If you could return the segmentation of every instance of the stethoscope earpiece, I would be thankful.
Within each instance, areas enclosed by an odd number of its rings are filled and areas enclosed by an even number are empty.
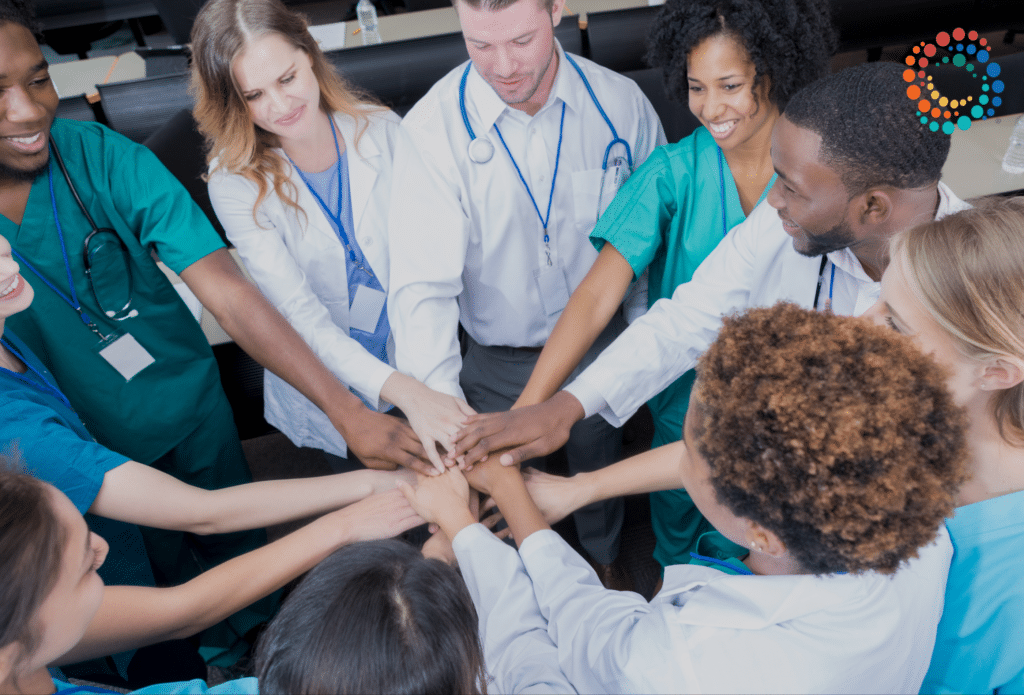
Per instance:
[[[476,163],[481,164],[488,162],[493,156],[495,149],[489,139],[478,137],[471,140],[468,147],[468,155],[470,160]]]

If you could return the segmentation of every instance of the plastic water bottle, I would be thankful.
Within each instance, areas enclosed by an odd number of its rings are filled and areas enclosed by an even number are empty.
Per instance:
[[[359,0],[356,7],[356,12],[362,38],[363,45],[376,44],[382,43],[378,28],[378,20],[375,7],[371,0]]]
[[[1017,122],[1011,136],[1009,145],[1003,159],[1002,166],[1003,170],[1011,174],[1024,174],[1024,115]]]

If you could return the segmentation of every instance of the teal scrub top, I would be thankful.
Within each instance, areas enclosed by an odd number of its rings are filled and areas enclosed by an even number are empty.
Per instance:
[[[648,306],[659,299],[671,296],[679,285],[690,281],[695,270],[724,237],[727,231],[745,219],[733,175],[713,138],[703,126],[678,142],[659,147],[629,179],[600,218],[589,238],[600,252],[605,242],[611,243],[632,267],[636,278],[648,269]],[[680,440],[694,374],[691,369],[663,391],[648,401],[655,424],[653,447]],[[725,219],[723,223],[723,182]]]
[[[183,187],[149,150],[99,124],[56,119],[51,131],[84,204],[99,227],[113,228],[128,248],[134,289],[131,305],[139,315],[119,322],[107,318],[98,308],[84,270],[83,244],[91,229],[51,155],[54,196],[77,294],[84,310],[104,334],[129,332],[156,360],[128,382],[96,352],[100,341],[68,304],[24,266],[21,272],[36,290],[33,306],[6,321],[52,372],[87,427],[101,444],[146,464],[169,451],[204,420],[216,401],[204,397],[210,389],[220,389],[217,365],[209,345],[197,322],[152,258],[154,252],[176,273],[224,245],[217,234]],[[71,295],[52,207],[48,176],[45,172],[35,179],[20,226],[0,215],[0,233],[35,268],[66,295]]]
[[[945,522],[955,549],[945,593],[945,607],[939,624],[933,657],[921,689],[921,693],[1024,693],[1024,544],[1024,490],[957,508],[954,517]]]
[[[247,677],[227,681],[214,686],[208,686],[206,682],[198,679],[194,680],[150,685],[138,690],[131,691],[130,695],[258,695],[258,683],[256,677]],[[119,692],[92,686],[77,686],[57,679],[53,679],[57,692],[67,695],[75,695],[89,693],[110,693]]]

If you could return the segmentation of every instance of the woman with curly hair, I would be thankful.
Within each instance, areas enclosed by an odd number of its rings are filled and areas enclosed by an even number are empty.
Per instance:
[[[701,359],[684,427],[684,442],[659,448],[657,454],[675,456],[681,478],[701,513],[741,550],[731,557],[695,552],[696,563],[667,567],[663,589],[650,604],[637,594],[603,589],[594,571],[546,524],[517,470],[493,460],[476,466],[468,475],[470,485],[494,496],[520,547],[518,573],[528,575],[566,677],[579,692],[808,692],[915,692],[920,687],[934,643],[952,548],[941,521],[953,510],[954,497],[965,476],[965,417],[948,393],[940,368],[906,339],[861,320],[780,304],[726,319],[717,339]],[[513,551],[476,524],[466,505],[466,482],[457,468],[442,476],[422,480],[416,489],[400,484],[420,516],[437,523],[450,538],[472,592],[474,581],[503,585],[510,578],[485,571]]]
[[[515,408],[541,403],[557,391],[617,310],[633,281],[648,272],[648,307],[663,297],[671,297],[676,287],[690,280],[696,268],[732,227],[741,222],[764,198],[774,179],[770,150],[772,130],[781,110],[796,91],[825,74],[836,42],[825,0],[668,0],[650,36],[649,60],[664,67],[666,86],[673,97],[680,100],[687,96],[690,110],[703,124],[683,140],[657,149],[623,187],[590,235],[601,254],[567,304]],[[664,566],[686,561],[698,535],[710,529],[683,490],[651,494],[652,520],[657,540],[655,558]],[[679,439],[694,376],[692,369],[648,402],[655,422],[653,448]]]
[[[391,191],[392,159],[399,117],[351,90],[332,67],[307,29],[306,21],[276,0],[211,0],[197,16],[192,33],[192,89],[196,98],[195,117],[210,146],[210,196],[219,220],[257,285],[331,371],[357,394],[370,410],[383,413],[397,406],[408,419],[434,465],[443,469],[434,441],[447,440],[471,409],[462,400],[434,391],[394,369],[393,343],[386,305],[389,264],[386,213]],[[265,385],[267,419],[297,445],[323,449],[334,466],[347,469],[348,444],[323,412],[288,384],[268,372]]]
[[[948,371],[953,398],[967,409],[971,425],[967,434],[972,478],[960,488],[955,515],[946,522],[955,549],[933,658],[921,691],[985,693],[1024,692],[1024,646],[1019,633],[1024,620],[1024,561],[1020,550],[1024,545],[1024,316],[1024,198],[995,200],[905,232],[892,239],[890,264],[882,279],[881,298],[869,315],[912,338]]]

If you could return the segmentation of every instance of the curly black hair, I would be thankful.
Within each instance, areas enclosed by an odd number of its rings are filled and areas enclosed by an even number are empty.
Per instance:
[[[889,574],[934,539],[943,519],[953,513],[955,493],[966,477],[966,418],[947,391],[941,369],[906,337],[864,321],[781,303],[726,319],[718,338],[700,360],[692,411],[695,446],[710,467],[710,482],[719,501],[738,516],[755,522],[777,535],[804,570],[816,574],[873,570]]]
[[[38,41],[42,42],[42,31],[41,27],[35,18],[30,0],[0,0],[0,24],[13,23],[26,28],[31,31]]]
[[[933,131],[917,117],[916,104],[906,95],[906,83],[901,75],[906,67],[892,63],[877,62],[851,67],[817,81],[796,93],[786,107],[783,116],[793,124],[817,133],[821,138],[820,159],[838,172],[851,198],[875,186],[889,186],[899,189],[917,188],[938,181],[949,151],[951,138],[940,130]]]
[[[782,110],[795,92],[828,72],[829,61],[837,46],[836,33],[831,22],[828,0],[668,0],[663,7],[648,39],[647,62],[654,67],[663,66],[666,88],[670,97],[681,102],[687,102],[688,86],[686,67],[688,55],[695,46],[708,37],[723,34],[734,36],[748,52],[756,70],[755,87],[763,77],[770,80],[768,99]]]

